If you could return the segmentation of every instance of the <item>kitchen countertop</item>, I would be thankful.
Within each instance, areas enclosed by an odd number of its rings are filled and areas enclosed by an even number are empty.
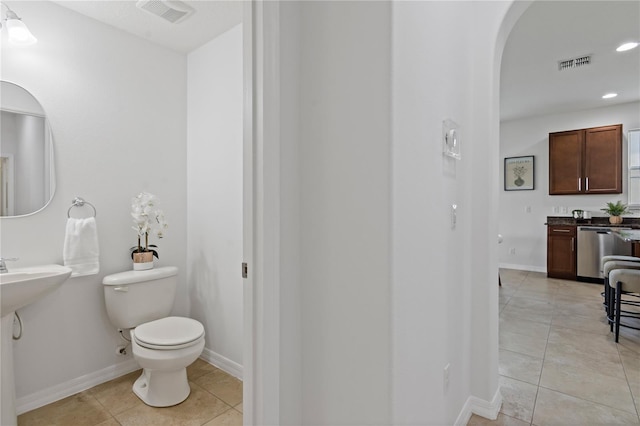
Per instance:
[[[577,226],[605,226],[613,228],[619,227],[623,227],[635,229],[640,229],[640,217],[623,217],[623,223],[615,225],[609,223],[609,217],[593,217],[589,219],[574,219],[573,217],[563,216],[548,216],[545,225],[554,225]]]
[[[640,243],[640,229],[634,229],[630,230],[613,230],[612,232],[624,241],[627,242],[631,242]]]

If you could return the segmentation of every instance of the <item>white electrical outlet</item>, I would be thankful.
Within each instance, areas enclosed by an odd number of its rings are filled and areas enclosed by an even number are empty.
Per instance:
[[[527,213],[531,213],[532,209],[531,206],[526,206],[525,208],[525,212]]]
[[[511,255],[515,255],[516,253],[516,249],[514,248],[510,248],[509,252]]]

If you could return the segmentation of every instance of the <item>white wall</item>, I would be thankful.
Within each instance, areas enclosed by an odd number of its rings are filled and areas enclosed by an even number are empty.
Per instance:
[[[467,76],[471,58],[465,33],[447,24],[453,18],[465,28],[469,25],[470,5],[456,2],[406,2],[393,5],[393,115],[394,119],[393,158],[393,209],[394,257],[393,261],[394,403],[395,423],[400,424],[452,424],[469,393],[468,338],[470,306],[468,282],[464,279],[464,267],[468,262],[464,241],[469,232],[468,212],[471,207],[465,195],[466,177],[471,162],[470,152],[472,131],[469,110],[471,80]],[[452,119],[461,126],[462,162],[442,155],[442,123],[443,119]],[[443,368],[450,363],[450,385],[444,392]],[[459,208],[457,225],[454,230],[451,221],[451,207],[454,203]],[[424,43],[437,37],[447,43]]]
[[[67,210],[74,196],[81,196],[96,206],[102,267],[98,275],[70,279],[54,293],[20,311],[24,325],[24,337],[14,343],[16,385],[19,409],[74,380],[80,383],[95,379],[97,374],[107,375],[132,356],[118,357],[114,347],[121,342],[105,313],[102,280],[104,275],[131,269],[129,249],[137,240],[131,227],[130,199],[143,189],[157,194],[170,226],[165,239],[152,241],[159,245],[160,265],[177,265],[180,270],[180,288],[174,309],[177,314],[187,313],[186,286],[186,58],[67,10],[51,2],[32,1],[11,5],[17,13],[29,19],[29,27],[40,41],[34,46],[21,49],[6,47],[2,39],[0,78],[25,87],[40,101],[49,118],[54,136],[57,172],[57,191],[51,204],[41,212],[27,218],[1,218],[1,256],[17,256],[21,259],[10,267],[62,262],[62,247]]]
[[[188,98],[187,215],[188,240],[187,261],[189,290],[188,294],[191,316],[204,324],[206,336],[205,355],[211,361],[237,374],[241,374],[243,330],[243,281],[240,274],[242,259],[242,148],[242,99],[243,95],[242,66],[242,26],[238,25],[188,55]]]
[[[280,71],[279,80],[287,84],[280,84],[279,91],[281,105],[280,118],[280,202],[279,207],[281,223],[286,225],[280,227],[280,313],[280,364],[278,381],[283,397],[279,397],[279,424],[297,426],[302,424],[303,401],[302,388],[302,358],[301,341],[303,328],[300,278],[302,273],[300,266],[301,252],[301,192],[300,136],[301,94],[300,79],[302,44],[301,36],[300,2],[283,2],[279,5],[281,14],[279,31]]]
[[[394,424],[451,424],[464,418],[463,408],[472,395],[490,403],[497,391],[497,264],[491,248],[496,244],[497,224],[494,213],[496,208],[495,168],[490,154],[497,151],[497,144],[492,137],[493,97],[494,52],[499,27],[509,4],[505,2],[400,2],[393,5],[393,280],[392,286],[393,318]],[[452,118],[460,127],[462,159],[458,161],[442,155],[442,122]],[[457,224],[452,227],[451,210],[453,204],[457,205]],[[445,384],[444,369],[448,364],[449,378]]]
[[[605,206],[606,202],[621,200],[626,203],[628,198],[627,169],[627,130],[640,127],[640,102],[630,103],[567,113],[530,117],[501,123],[500,138],[500,162],[506,157],[535,155],[535,189],[531,191],[503,191],[503,168],[500,166],[500,232],[505,240],[499,247],[500,264],[505,267],[546,272],[546,228],[545,224],[547,216],[569,216],[574,208],[591,212],[592,216],[607,216],[599,210]],[[548,133],[607,125],[623,124],[623,194],[593,195],[549,196],[548,191]],[[560,214],[554,212],[554,207],[564,207],[568,213]],[[526,206],[531,206],[531,213],[526,212]],[[515,249],[515,254],[510,254],[510,249]]]
[[[281,123],[281,207],[280,237],[282,264],[280,304],[283,356],[293,364],[293,372],[282,372],[283,390],[280,398],[285,424],[390,424],[390,217],[390,6],[383,2],[300,2],[292,5],[285,2],[281,4],[280,24],[282,44],[280,54]],[[299,407],[293,407],[288,398],[300,401]],[[300,318],[298,326],[288,322]],[[281,371],[289,367],[281,363]]]
[[[298,253],[281,261],[298,262],[281,276],[281,304],[282,320],[300,318],[300,325],[283,327],[295,367],[281,399],[300,400],[300,412],[282,402],[290,414],[305,424],[402,424],[418,419],[430,423],[452,423],[470,395],[489,401],[497,390],[497,297],[495,248],[497,229],[498,131],[494,128],[496,93],[495,42],[508,2],[424,2],[411,5],[380,2],[303,2],[291,8],[283,5],[282,26],[294,39],[282,53],[280,66],[295,66],[282,86],[299,84],[298,89],[283,89],[282,122],[282,176],[298,182],[284,184],[280,206],[290,208],[281,221],[283,254]],[[31,3],[22,8],[46,33],[34,50],[11,51],[10,65],[4,50],[2,74],[30,88],[50,114],[58,148],[59,190],[52,205],[31,219],[2,219],[2,254],[29,249],[29,263],[59,262],[62,233],[68,202],[80,194],[98,206],[103,253],[129,247],[128,189],[134,177],[159,196],[173,228],[161,245],[161,255],[186,270],[186,68],[185,59],[91,22],[48,3]],[[115,364],[114,333],[104,314],[100,277],[70,280],[58,293],[24,311],[36,340],[19,350],[17,367],[22,395]],[[463,160],[456,163],[440,157],[440,121],[448,116],[463,125]],[[126,255],[106,258],[100,275],[129,267]],[[66,27],[76,27],[96,41],[86,45],[57,32]],[[448,229],[450,204],[461,199],[458,229]],[[452,363],[449,391],[443,390],[442,371],[444,360]],[[441,22],[442,16],[467,24],[468,31],[458,32]],[[123,63],[109,56],[95,46],[124,53]],[[53,363],[39,363],[36,355],[57,347],[59,352],[47,352]],[[135,169],[143,153],[151,156],[145,169]],[[77,335],[97,335],[96,341],[78,341]],[[54,52],[49,54],[44,40],[53,40]],[[41,79],[41,69],[47,69],[53,79]],[[177,308],[187,309],[184,296]],[[44,245],[38,235],[50,236]],[[425,73],[415,77],[413,67]],[[165,81],[178,81],[176,88]]]
[[[281,326],[283,349],[295,350],[299,332],[301,359],[291,356],[294,371],[300,365],[299,377],[285,377],[280,401],[301,395],[301,412],[283,403],[284,424],[299,416],[299,424],[453,424],[473,395],[489,403],[497,393],[497,190],[498,166],[497,89],[494,79],[498,76],[501,45],[496,47],[497,35],[510,2],[457,3],[443,2],[304,2],[280,5],[281,146],[281,208],[300,210],[297,220],[280,222],[281,257],[298,250],[282,268],[281,287],[301,291],[299,302],[292,294],[280,295],[280,309],[290,318],[301,317],[299,328]],[[450,117],[463,126],[463,160],[459,162],[441,157],[441,121]],[[450,229],[450,207],[455,202],[460,206],[458,228]],[[448,361],[451,365],[449,389],[443,391],[443,368]],[[446,24],[452,20],[461,24],[455,28]]]
[[[314,2],[301,6],[302,50],[300,70],[301,74],[300,147],[301,215],[302,360],[303,424],[390,424],[390,326],[389,322],[390,246],[390,8],[387,2],[373,3]]]

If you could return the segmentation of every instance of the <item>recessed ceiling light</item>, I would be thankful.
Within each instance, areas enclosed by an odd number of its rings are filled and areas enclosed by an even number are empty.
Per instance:
[[[633,49],[639,45],[639,43],[635,42],[628,42],[630,43],[625,43],[619,46],[616,50],[616,51],[621,52]]]
[[[617,96],[617,93],[609,93],[602,96],[603,99],[608,99],[613,98]]]

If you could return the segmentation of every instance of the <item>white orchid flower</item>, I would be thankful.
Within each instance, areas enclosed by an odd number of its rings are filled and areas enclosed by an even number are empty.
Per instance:
[[[142,192],[132,199],[131,210],[131,216],[135,226],[131,227],[138,233],[140,247],[144,243],[144,249],[147,250],[148,238],[149,234],[153,233],[159,238],[164,237],[164,230],[168,228],[163,211],[158,209],[154,209],[156,201],[156,196],[146,192]]]

